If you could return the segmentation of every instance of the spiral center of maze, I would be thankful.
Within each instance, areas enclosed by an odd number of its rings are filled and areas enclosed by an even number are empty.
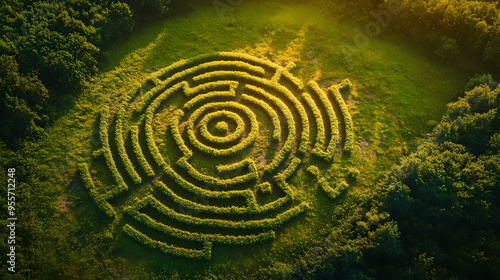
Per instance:
[[[215,127],[216,131],[220,133],[224,133],[228,131],[229,128],[227,123],[223,121],[219,122],[218,122]]]
[[[323,91],[314,80],[305,85],[289,72],[295,67],[293,63],[283,67],[269,61],[245,54],[223,52],[205,55],[175,63],[152,76],[129,92],[119,104],[103,108],[99,119],[101,147],[93,152],[93,161],[80,164],[82,178],[97,206],[112,219],[127,219],[123,232],[140,243],[172,255],[194,258],[207,259],[211,257],[213,244],[250,244],[273,239],[276,232],[291,219],[306,212],[310,206],[295,195],[299,187],[290,183],[308,157],[309,166],[305,167],[329,197],[335,199],[347,186],[334,186],[324,178],[314,162],[332,162],[336,152],[349,153],[353,148],[354,138],[352,121],[340,91],[350,90],[351,85],[348,79]],[[145,195],[141,191],[146,185],[153,189]],[[91,171],[104,166],[107,173]]]

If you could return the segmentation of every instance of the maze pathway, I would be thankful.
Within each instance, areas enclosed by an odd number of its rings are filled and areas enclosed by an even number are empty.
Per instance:
[[[341,90],[350,90],[351,84],[348,79],[323,91],[314,80],[304,84],[290,73],[293,63],[283,67],[269,61],[241,53],[222,52],[205,55],[172,64],[129,92],[120,104],[102,108],[99,122],[101,147],[93,153],[93,162],[80,164],[80,172],[87,189],[99,208],[112,219],[127,219],[123,231],[138,242],[169,254],[191,258],[210,259],[213,244],[250,244],[274,238],[276,231],[288,221],[310,209],[309,203],[296,197],[296,187],[289,183],[298,170],[304,168],[318,180],[319,186],[334,200],[348,185],[331,186],[315,165],[303,166],[304,159],[310,157],[310,164],[317,161],[332,162],[336,152],[350,153],[355,145],[352,120],[341,94]],[[103,183],[90,171],[94,162],[105,162],[110,184]],[[133,197],[143,185],[153,186],[153,190],[146,195]]]

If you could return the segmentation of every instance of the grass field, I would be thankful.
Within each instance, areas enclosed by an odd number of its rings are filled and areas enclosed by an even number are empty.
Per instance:
[[[224,14],[225,20],[220,19],[212,5],[192,5],[192,11],[167,18],[136,31],[127,38],[113,44],[106,50],[108,61],[101,66],[101,73],[89,83],[73,107],[48,130],[48,138],[40,149],[48,151],[47,165],[58,173],[54,186],[61,189],[61,215],[67,218],[69,224],[80,224],[79,228],[67,228],[68,234],[87,236],[82,251],[91,255],[94,243],[108,241],[107,249],[103,251],[105,258],[125,261],[132,271],[151,270],[157,273],[177,271],[182,275],[210,271],[237,278],[249,271],[254,271],[269,259],[284,261],[292,259],[339,222],[342,217],[341,209],[355,206],[365,194],[369,193],[387,168],[398,162],[399,158],[415,147],[416,140],[430,131],[440,118],[448,103],[456,99],[470,75],[462,73],[456,67],[431,60],[410,47],[385,38],[375,38],[361,51],[346,57],[342,51],[342,42],[352,42],[354,24],[340,22],[308,6],[296,4],[271,3],[264,1],[243,1],[241,5]],[[181,59],[187,59],[206,53],[221,51],[241,52],[269,60],[285,67],[290,62],[297,64],[291,73],[306,83],[312,79],[325,89],[347,78],[354,84],[354,91],[343,96],[353,119],[356,146],[351,156],[336,157],[336,162],[331,165],[321,162],[316,165],[327,169],[325,177],[330,180],[346,179],[350,186],[348,192],[332,202],[303,169],[292,179],[291,184],[297,186],[300,199],[310,202],[311,210],[278,229],[274,240],[248,246],[213,245],[211,261],[191,260],[170,256],[144,246],[122,233],[121,229],[129,218],[110,220],[98,209],[79,178],[77,169],[80,162],[90,162],[91,153],[99,147],[99,117],[102,106],[109,106],[111,115],[116,114],[120,103],[136,83],[142,83],[153,73]],[[103,175],[102,188],[113,183],[103,162],[95,162],[95,176]],[[152,189],[150,182],[145,182],[144,186],[134,192],[135,197],[142,197]],[[118,208],[130,202],[120,198],[112,200]],[[162,132],[166,123],[158,123],[156,129]],[[359,176],[348,175],[357,169]]]

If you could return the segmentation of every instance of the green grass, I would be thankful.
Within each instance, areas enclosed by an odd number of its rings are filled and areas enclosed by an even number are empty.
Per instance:
[[[351,157],[344,157],[331,166],[314,157],[309,161],[321,168],[331,168],[325,177],[329,180],[341,180],[347,177],[346,167],[355,167],[361,172],[354,181],[350,180],[351,189],[338,201],[332,202],[304,170],[299,170],[290,185],[301,186],[296,190],[300,198],[309,202],[313,208],[304,216],[294,219],[279,231],[275,240],[251,246],[239,246],[215,245],[210,262],[187,260],[165,255],[142,246],[125,236],[117,235],[115,250],[106,254],[105,258],[123,257],[132,269],[144,269],[157,272],[177,270],[182,274],[200,273],[209,270],[229,275],[243,275],[247,272],[255,271],[264,260],[286,261],[321,234],[325,226],[339,224],[330,214],[332,206],[347,204],[371,189],[387,168],[397,162],[404,153],[414,147],[416,139],[424,136],[440,118],[448,102],[453,101],[468,77],[453,67],[430,60],[409,47],[379,38],[373,39],[366,48],[346,59],[342,52],[341,43],[353,41],[353,25],[340,24],[333,18],[324,17],[317,10],[302,5],[245,1],[231,13],[227,13],[225,22],[218,19],[212,5],[199,5],[191,12],[181,16],[171,17],[142,29],[108,47],[108,63],[101,65],[101,72],[87,87],[74,107],[48,130],[48,137],[41,148],[48,152],[48,166],[57,170],[60,180],[53,183],[63,188],[77,175],[77,165],[81,162],[90,163],[90,153],[99,146],[96,122],[100,108],[106,104],[114,115],[120,103],[135,83],[144,81],[151,73],[180,60],[215,51],[241,51],[268,59],[284,66],[293,60],[298,66],[291,72],[305,83],[314,79],[324,89],[347,77],[353,82],[355,91],[344,97],[353,118],[356,143],[355,151]],[[106,224],[108,220],[99,212],[87,194],[73,204],[93,211],[74,210],[70,222],[82,224],[82,232],[99,234],[108,229],[118,233],[122,222]],[[167,130],[165,124],[158,123],[155,130],[163,133]],[[81,249],[89,254],[94,244],[88,244]],[[137,194],[148,193],[146,188],[138,190]],[[85,191],[81,189],[75,192],[78,197]],[[158,142],[160,150],[167,149]],[[97,221],[92,223],[88,213]]]

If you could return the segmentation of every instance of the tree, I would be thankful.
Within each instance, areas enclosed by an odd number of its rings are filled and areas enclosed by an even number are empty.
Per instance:
[[[29,75],[23,75],[18,72],[18,66],[13,56],[0,55],[0,114],[2,121],[0,125],[0,137],[11,142],[17,142],[25,138],[34,138],[40,135],[42,132],[41,126],[46,122],[47,118],[43,110],[45,104],[48,97],[48,92],[39,79],[32,73]]]
[[[498,84],[493,78],[491,74],[484,74],[482,75],[477,75],[469,81],[465,88],[465,91],[469,91],[474,89],[476,87],[482,85],[486,85],[491,89],[489,90],[494,90],[497,86]]]
[[[117,2],[111,4],[105,11],[103,15],[103,20],[99,24],[101,29],[102,37],[103,42],[107,42],[117,37],[120,37],[130,32],[134,29],[134,25],[133,16],[132,12],[127,4],[122,2]]]
[[[403,160],[401,164],[390,173],[383,183],[387,186],[387,193],[383,210],[388,211],[397,224],[401,234],[400,238],[405,252],[398,261],[396,275],[378,275],[384,279],[442,279],[451,277],[493,279],[500,278],[500,270],[498,266],[500,251],[499,241],[497,237],[500,232],[500,152],[500,116],[498,112],[500,105],[500,87],[492,89],[484,83],[467,92],[464,97],[449,105],[441,122],[427,138],[422,141],[415,152]],[[489,79],[483,77],[479,79],[492,84],[497,83]],[[477,78],[471,81],[471,85],[477,82]],[[383,246],[376,250],[385,250]]]

